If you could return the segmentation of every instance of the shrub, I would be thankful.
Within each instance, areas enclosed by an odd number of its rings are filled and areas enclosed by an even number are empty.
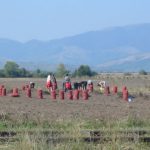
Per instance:
[[[144,70],[140,70],[139,73],[141,75],[147,75],[147,72]]]
[[[88,76],[90,77],[96,75],[98,74],[96,72],[91,70],[91,68],[87,65],[81,65],[79,68],[74,71],[73,76],[80,76],[78,77],[84,76]]]

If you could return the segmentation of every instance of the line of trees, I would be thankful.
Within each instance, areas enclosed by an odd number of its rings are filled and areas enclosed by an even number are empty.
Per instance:
[[[8,61],[4,66],[4,68],[0,70],[0,76],[3,77],[18,77],[27,76],[27,78],[30,74],[31,73],[24,68],[19,68],[19,65],[14,62]]]
[[[66,73],[70,73],[70,71],[66,69],[65,65],[63,64],[59,64],[58,67],[57,67],[55,72],[41,71],[43,70],[38,69],[35,71],[30,71],[24,68],[20,68],[20,66],[16,63],[12,61],[7,61],[5,65],[4,64],[4,68],[0,70],[0,77],[47,77],[47,75],[51,73],[55,74],[58,77],[63,77]],[[96,72],[92,71],[90,67],[87,65],[81,65],[80,67],[79,65],[79,69],[78,67],[73,73],[72,71],[72,75],[73,77],[80,76],[78,77],[85,76],[93,76],[97,74]]]

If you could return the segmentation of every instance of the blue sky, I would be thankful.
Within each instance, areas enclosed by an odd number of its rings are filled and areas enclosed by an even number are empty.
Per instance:
[[[68,36],[78,34],[89,31],[94,30],[100,30],[104,28],[115,26],[122,26],[131,24],[146,23],[150,23],[150,0],[0,0],[0,38],[7,38],[15,40],[23,41],[24,42],[32,39],[45,40],[49,40]]]

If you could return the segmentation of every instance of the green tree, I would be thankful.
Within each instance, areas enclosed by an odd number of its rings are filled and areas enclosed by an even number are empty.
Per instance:
[[[144,70],[140,70],[139,73],[141,75],[147,75],[148,73]]]
[[[80,76],[78,77],[83,76],[93,76],[97,74],[96,72],[92,71],[90,67],[87,65],[81,65],[79,68],[74,71],[73,76]]]
[[[19,68],[19,65],[16,63],[11,61],[7,61],[5,65],[4,64],[4,69],[1,69],[0,72],[0,77],[48,77],[46,76],[50,73],[46,71],[40,71],[42,70],[38,69],[35,71],[29,71],[24,68]]]
[[[5,74],[3,69],[1,69],[0,72],[0,77],[5,77]]]
[[[19,75],[19,65],[14,62],[10,61],[7,61],[5,65],[4,66],[4,70],[6,78],[7,77],[18,77]]]
[[[20,68],[22,69],[18,69],[18,77],[32,77],[32,76],[31,72],[28,71],[24,68]]]
[[[51,74],[49,72],[40,70],[41,69],[38,69],[32,73],[33,77],[38,77],[38,78],[42,77],[43,78],[47,77],[48,74]]]
[[[41,77],[42,71],[39,69],[37,69],[33,74],[34,77]]]
[[[56,71],[56,76],[59,77],[63,77],[66,73],[70,73],[69,72],[66,68],[64,64],[59,64]]]

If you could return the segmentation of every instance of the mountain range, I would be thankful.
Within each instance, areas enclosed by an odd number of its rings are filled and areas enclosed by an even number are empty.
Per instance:
[[[7,39],[0,39],[0,62],[1,68],[5,62],[9,60],[14,61],[23,67],[30,69],[34,69],[39,68],[43,70],[47,70],[54,69],[58,63],[64,63],[68,67],[72,69],[77,67],[82,64],[86,64],[90,66],[94,69],[98,71],[138,71],[142,69],[150,71],[150,24],[148,23],[146,24],[141,24],[131,25],[120,27],[112,27],[97,31],[92,31],[80,34],[73,36],[47,41],[31,40],[25,43],[13,40]]]

